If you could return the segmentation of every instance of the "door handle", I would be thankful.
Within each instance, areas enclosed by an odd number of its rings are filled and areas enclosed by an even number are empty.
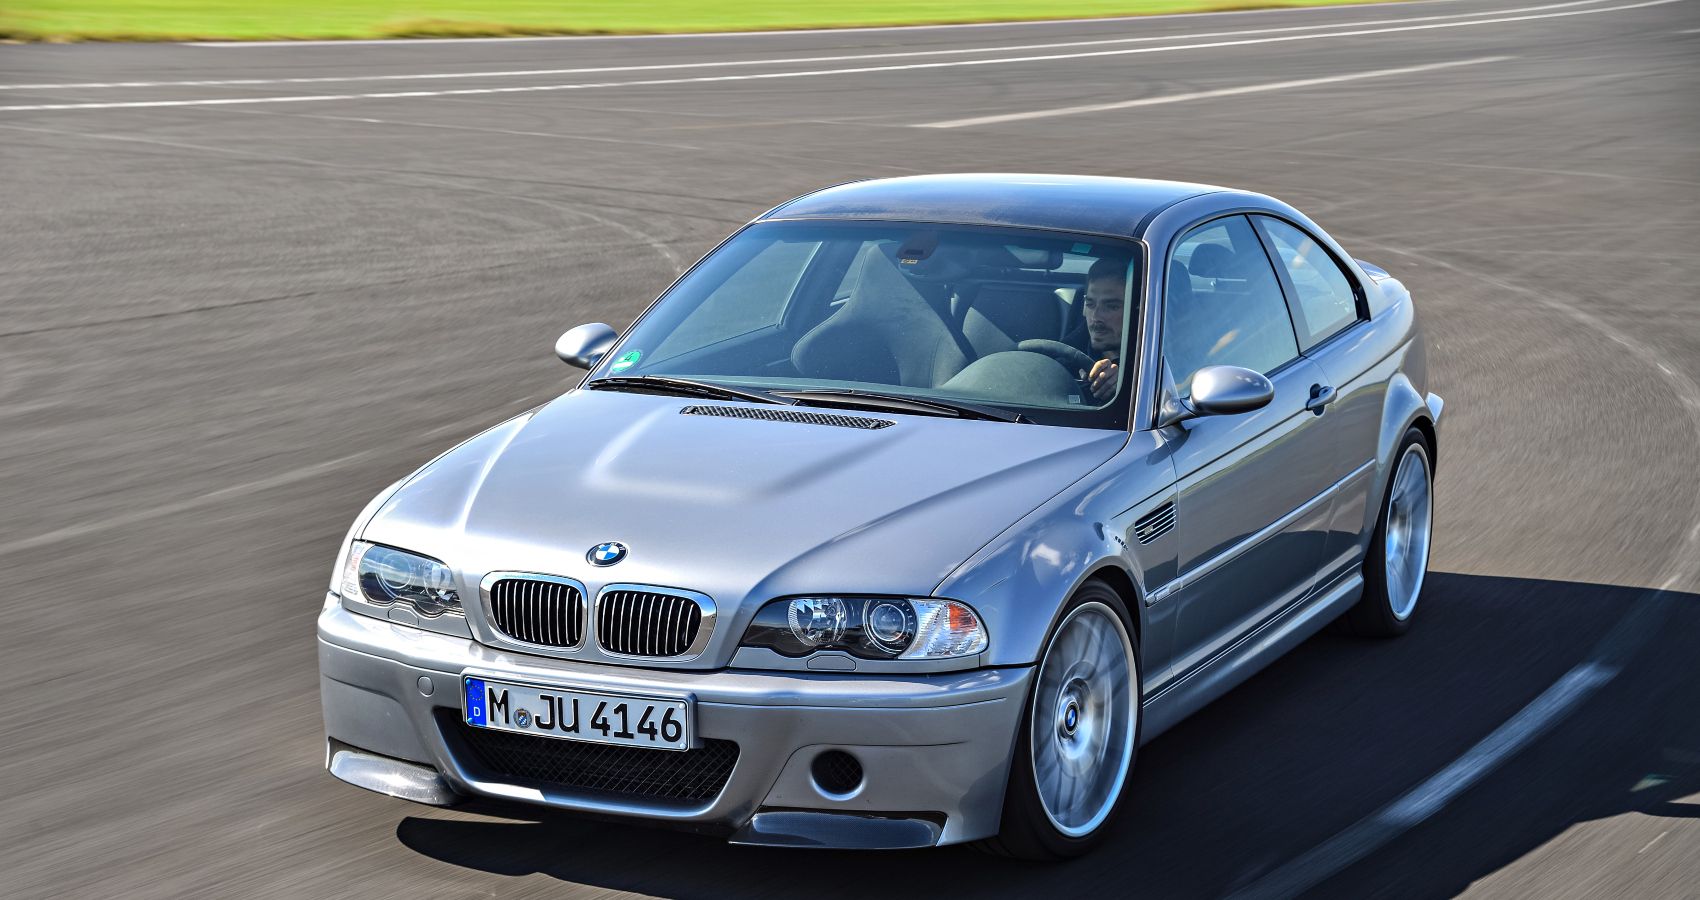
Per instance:
[[[1337,389],[1331,385],[1316,384],[1312,386],[1310,398],[1304,408],[1320,416],[1337,397]]]

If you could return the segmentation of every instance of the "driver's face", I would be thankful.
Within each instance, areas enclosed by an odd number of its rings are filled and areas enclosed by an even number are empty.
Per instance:
[[[1101,278],[1090,281],[1086,292],[1083,312],[1089,333],[1091,346],[1095,352],[1118,351],[1121,347],[1124,322],[1124,299],[1126,291],[1125,280],[1117,278]]]

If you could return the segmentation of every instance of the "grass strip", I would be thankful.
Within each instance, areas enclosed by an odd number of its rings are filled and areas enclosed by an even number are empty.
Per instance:
[[[712,32],[1060,19],[1331,5],[1365,0],[1052,0],[816,0],[810,4],[789,0],[652,0],[643,3],[615,0],[303,0],[260,2],[253,0],[0,0],[0,39],[37,42],[420,38]]]

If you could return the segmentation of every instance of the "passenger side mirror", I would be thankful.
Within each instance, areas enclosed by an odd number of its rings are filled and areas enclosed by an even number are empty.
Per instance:
[[[604,356],[617,340],[617,332],[607,324],[591,323],[574,327],[563,334],[555,343],[555,354],[567,364],[589,370]]]
[[[1239,414],[1263,408],[1273,400],[1274,387],[1266,377],[1254,371],[1240,367],[1217,365],[1203,368],[1193,375],[1190,396],[1165,402],[1158,427],[1166,427],[1188,419],[1206,416]]]

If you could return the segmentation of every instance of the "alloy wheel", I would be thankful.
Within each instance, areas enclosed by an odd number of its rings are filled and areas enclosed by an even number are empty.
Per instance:
[[[1420,444],[1412,443],[1401,458],[1391,486],[1385,531],[1385,583],[1392,614],[1400,621],[1406,620],[1414,610],[1420,595],[1428,563],[1432,528],[1431,478],[1427,454]]]
[[[1030,735],[1035,786],[1042,806],[1053,827],[1066,836],[1078,838],[1096,830],[1113,811],[1129,771],[1136,740],[1139,703],[1137,662],[1127,630],[1118,613],[1101,603],[1093,602],[1076,607],[1059,627],[1038,671]]]

